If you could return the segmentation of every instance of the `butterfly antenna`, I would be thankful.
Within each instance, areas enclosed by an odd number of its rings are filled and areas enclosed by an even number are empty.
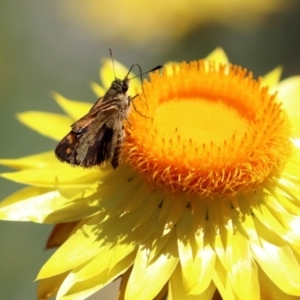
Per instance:
[[[140,65],[136,63],[137,64],[132,65],[132,66],[129,71],[127,75],[128,76],[133,67],[136,66],[139,68],[140,74],[129,79],[133,79],[137,77],[140,77],[142,88],[143,94],[145,95],[144,89],[143,86],[143,79],[142,75],[158,70],[162,68],[162,67],[163,66],[159,65],[152,69],[145,72],[142,72]]]
[[[161,69],[164,66],[160,65],[159,65],[152,69],[142,73],[141,68],[139,64],[135,64],[130,68],[130,72],[135,65],[139,67],[140,73],[140,74],[135,76],[129,79],[135,79],[133,78],[140,77],[141,79],[142,82],[142,75],[144,75],[151,72]],[[129,71],[128,75],[130,73]]]
[[[143,86],[143,79],[142,74],[143,76],[142,70],[139,64],[134,64],[137,66],[138,66],[140,72],[139,76],[140,76],[141,85],[143,93],[145,97],[145,103],[147,107],[147,102],[146,97]]]
[[[125,78],[129,78],[128,77],[133,68],[136,64],[133,64],[130,68]],[[136,76],[132,78],[138,77]],[[129,80],[132,79],[131,77]]]
[[[115,67],[114,62],[112,50],[113,49],[109,48],[109,51],[112,62],[113,70],[115,78],[116,79]]]

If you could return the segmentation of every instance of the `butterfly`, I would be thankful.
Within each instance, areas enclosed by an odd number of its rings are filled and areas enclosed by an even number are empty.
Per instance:
[[[132,69],[136,65],[133,65],[123,80],[117,78],[112,82],[110,87],[104,95],[97,100],[88,113],[71,125],[71,131],[60,141],[55,150],[55,153],[59,160],[70,164],[88,168],[98,165],[102,165],[109,160],[113,168],[116,169],[120,163],[122,156],[122,148],[125,137],[125,132],[123,122],[127,117],[132,100],[138,96],[131,97],[127,94],[130,79],[128,77]],[[157,66],[146,73],[160,69],[163,66]]]

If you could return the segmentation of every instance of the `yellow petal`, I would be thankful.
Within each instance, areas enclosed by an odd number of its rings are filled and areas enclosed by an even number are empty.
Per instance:
[[[171,61],[163,65],[164,72],[165,72],[170,76],[177,73],[178,71],[179,73],[180,67],[180,66],[178,62],[175,62]]]
[[[117,245],[114,247],[113,243],[107,244],[101,247],[101,251],[95,258],[91,260],[81,268],[81,266],[75,269],[73,274],[73,278],[74,282],[79,282],[88,280],[92,278],[101,274],[103,275],[111,270],[117,266],[119,262],[120,262],[128,256],[131,256],[131,254],[135,249],[135,245],[128,243],[120,243],[116,240]],[[102,284],[106,284],[107,280],[107,276],[102,282]],[[132,255],[132,264],[135,256],[135,251]],[[118,259],[115,259],[114,254],[118,255]]]
[[[240,210],[241,212],[236,211],[238,210],[233,210],[232,215],[234,223],[235,224],[239,224],[246,233],[249,239],[252,243],[256,243],[259,244],[260,242],[258,234],[256,230],[254,222],[252,216],[252,214],[246,213],[250,211],[249,203],[248,205],[245,200],[241,195],[241,198],[238,204],[239,204]],[[243,222],[240,221],[242,216]]]
[[[296,216],[300,215],[299,200],[300,197],[297,195],[299,192],[295,194],[293,193],[293,189],[292,189],[288,187],[282,190],[277,190],[275,195],[278,202],[288,211],[291,216],[296,215]],[[291,193],[288,194],[288,197],[285,193],[285,190],[287,190]],[[293,197],[290,197],[290,194],[294,194]]]
[[[0,219],[19,221],[31,221],[41,223],[52,223],[69,222],[82,219],[91,216],[99,211],[97,196],[94,191],[94,199],[91,195],[93,188],[89,184],[89,188],[86,191],[81,189],[76,191],[72,188],[72,192],[78,196],[70,200],[70,195],[64,196],[64,191],[42,188],[31,187],[23,189],[11,195],[3,200],[0,204]]]
[[[284,300],[299,300],[299,295],[297,296],[288,295],[283,291],[275,284],[270,279],[264,272],[261,268],[258,268],[258,279],[262,288],[261,289],[261,299]]]
[[[94,258],[83,264],[73,269],[66,281],[61,288],[58,296],[66,294],[69,296],[72,295],[75,297],[75,290],[77,294],[85,293],[89,293],[89,291],[95,291],[94,288],[89,290],[89,284],[93,282],[93,278],[97,278],[97,287],[99,289],[109,283],[121,274],[123,274],[126,270],[133,262],[136,255],[136,245],[137,241],[144,239],[155,230],[155,224],[157,224],[157,217],[154,217],[143,226],[135,229],[133,236],[134,240],[128,240],[128,236],[125,233],[131,230],[141,211],[137,209],[137,211],[127,214],[116,220],[113,217],[98,225],[98,232],[97,241],[100,241],[99,252]],[[78,285],[82,287],[82,292],[78,287]],[[61,299],[70,299],[65,296]],[[109,238],[108,240],[107,233],[109,231]]]
[[[200,250],[198,250],[197,255],[195,259],[195,264],[199,263],[199,268],[201,269],[201,273],[197,283],[190,292],[190,294],[195,295],[205,293],[205,292],[209,287],[212,282],[212,274],[213,270],[215,267],[216,255],[215,251],[211,248],[209,244],[207,244]]]
[[[34,188],[30,187],[21,190],[11,195],[5,199],[0,204],[0,218],[7,220],[24,221],[43,222],[46,217],[53,212],[53,200],[59,200],[58,204],[65,203],[67,199],[62,199],[57,191],[52,190],[43,188]]]
[[[217,255],[225,269],[229,271],[230,269],[230,261],[227,255],[225,245],[225,236],[226,238],[228,232],[225,230],[223,222],[223,218],[219,213],[219,209],[220,203],[216,201],[208,201],[209,221],[209,223],[211,227],[208,235],[210,238],[211,246],[212,244]],[[217,224],[218,226],[215,225]]]
[[[54,94],[52,95],[55,100],[66,113],[72,118],[72,122],[76,121],[84,115],[87,114],[90,109],[92,105],[91,103],[78,101],[70,100],[56,93],[52,93]]]
[[[257,267],[252,257],[249,240],[241,233],[245,231],[239,229],[237,229],[234,235],[231,243],[232,255],[231,259],[232,263],[230,272],[228,273],[231,283],[236,295],[239,295],[240,299],[260,299],[260,284],[258,280]]]
[[[156,259],[149,263],[148,259],[149,247],[150,245],[141,245],[136,256],[131,275],[128,281],[128,284],[125,293],[125,299],[135,299],[152,300],[160,291],[168,280],[170,279],[171,275],[176,267],[178,262],[178,258],[176,240],[176,236],[174,235],[170,238],[168,243],[164,249]]]
[[[68,274],[69,273],[64,273],[50,278],[44,279],[40,281],[38,286],[37,293],[38,300],[44,300],[52,297],[55,296],[60,286]]]
[[[98,84],[94,82],[93,81],[90,85],[91,88],[97,97],[99,98],[103,96],[104,96],[105,92],[106,92],[105,89]]]
[[[169,288],[168,299],[171,300],[209,300],[213,299],[213,295],[216,289],[215,285],[211,281],[209,285],[204,291],[195,295],[191,295],[186,292],[182,280],[182,275],[180,271],[180,266],[178,265],[174,272],[172,274],[171,278],[169,282]]]
[[[52,248],[61,246],[67,239],[73,231],[75,227],[79,224],[79,221],[74,221],[70,222],[67,222],[55,224],[50,234],[46,243],[45,248],[46,250]]]
[[[297,232],[297,228],[300,224],[300,217],[296,215],[296,216],[292,215],[285,210],[280,204],[276,198],[269,196],[266,205],[260,205],[259,209],[253,207],[253,212],[260,221],[265,226],[270,230],[279,235],[283,239],[292,244],[300,246],[300,238]]]
[[[170,200],[171,205],[167,206],[166,213],[167,217],[165,221],[166,226],[163,235],[168,234],[173,228],[182,215],[185,211],[185,208],[187,204],[187,197],[182,197],[181,199],[177,201],[174,199]],[[165,203],[167,202],[165,198],[161,211],[163,216],[166,207]]]
[[[184,214],[176,225],[177,239],[178,249],[182,274],[182,278],[185,291],[189,294],[193,287],[195,287],[201,276],[202,270],[201,265],[197,259],[194,259],[194,253],[197,253],[198,248],[196,244],[193,225],[191,216],[190,211],[186,210]]]
[[[173,230],[170,231],[169,228],[174,226],[174,224],[167,224],[165,220],[169,216],[164,214],[163,218],[161,213],[162,209],[160,209],[159,214],[158,224],[156,227],[156,229],[153,234],[149,240],[149,245],[151,242],[151,247],[149,247],[148,259],[148,263],[152,262],[152,260],[155,260],[157,256],[161,255],[162,250],[166,245],[169,241],[169,240],[172,235]],[[167,202],[171,203],[170,199],[166,198],[167,199],[164,199],[163,205],[164,207]],[[168,231],[169,233],[167,234],[164,232]],[[166,206],[170,207],[169,205]]]
[[[135,211],[121,217],[117,216],[114,218],[112,217],[99,224],[97,240],[101,242],[102,245],[97,256],[90,260],[90,261],[73,272],[73,281],[84,281],[105,272],[104,271],[108,272],[127,256],[137,249],[136,243],[145,237],[145,232],[149,226],[145,226],[141,228],[137,228],[131,238],[128,239],[127,233],[131,231],[136,219],[140,216],[141,208]],[[109,233],[109,237],[108,239],[107,233]]]
[[[61,286],[58,292],[56,300],[80,300],[87,299],[91,295],[116,279],[121,275],[126,272],[131,265],[134,259],[134,254],[130,254],[123,259],[125,260],[120,261],[115,267],[107,272],[107,270],[97,276],[91,278],[85,281],[79,282],[73,285],[74,281],[73,282],[72,274],[69,275]]]
[[[39,169],[25,169],[20,171],[8,173],[4,173],[0,174],[0,176],[15,182],[36,186],[49,187],[55,188],[60,187],[67,187],[72,188],[81,187],[83,188],[89,186],[93,182],[97,182],[97,176],[100,172],[96,169],[85,169],[77,167],[72,167],[66,164],[58,162],[54,163],[47,168]]]
[[[48,151],[50,152],[45,152],[37,154],[15,159],[0,159],[0,164],[11,168],[23,170],[21,169],[41,169],[54,163],[58,161],[56,159],[53,151]]]
[[[207,61],[212,60],[210,61],[215,61],[217,66],[219,65],[217,64],[227,64],[230,62],[229,61],[226,54],[222,48],[218,47],[209,54],[205,59]],[[168,75],[176,74],[180,69],[180,64],[177,62],[170,61],[164,65],[164,69]],[[209,66],[207,62],[207,67]]]
[[[103,242],[98,240],[98,236],[99,232],[98,228],[99,224],[102,220],[102,217],[96,216],[89,219],[83,220],[77,227],[74,233],[70,237],[51,257],[42,268],[38,274],[37,279],[41,279],[46,278],[60,274],[68,271],[86,262],[97,255],[100,251],[100,247]]]
[[[279,83],[280,79],[283,69],[281,66],[279,66],[277,67],[262,77],[262,86],[266,86],[271,87],[275,86]]]
[[[300,294],[300,266],[298,261],[293,252],[288,244],[284,244],[279,236],[269,230],[261,224],[258,220],[254,218],[255,224],[260,237],[261,245],[255,243],[251,243],[254,258],[258,263],[262,269],[273,282],[282,290],[286,293],[295,296]]]
[[[72,119],[69,117],[57,114],[31,111],[27,111],[29,112],[19,113],[17,116],[18,120],[30,128],[38,132],[43,135],[51,138],[55,140],[60,140],[63,136],[65,134],[70,130],[70,126],[72,123]]]
[[[151,216],[158,211],[159,204],[161,203],[162,195],[161,197],[162,193],[158,190],[152,191],[149,194],[149,188],[145,182],[141,182],[139,185],[140,188],[135,189],[135,193],[133,197],[131,202],[129,198],[129,203],[126,207],[126,211],[131,211],[133,208],[139,206],[137,205],[142,205],[143,209],[141,212],[139,217],[134,227],[135,228],[143,224],[148,221]],[[145,199],[145,195],[149,195],[146,197]]]
[[[294,145],[294,148],[289,160],[286,165],[283,171],[279,180],[280,184],[279,185],[279,191],[283,189],[285,193],[289,195],[290,194],[294,196],[289,196],[295,199],[295,203],[297,205],[298,203],[298,212],[299,212],[300,206],[300,179],[298,175],[299,174],[300,158],[300,139],[295,140],[293,139],[292,141]],[[283,206],[286,207],[286,205]]]
[[[212,281],[212,272],[215,266],[216,257],[216,253],[211,247],[209,242],[207,238],[210,234],[209,235],[210,228],[206,219],[206,207],[205,203],[201,201],[197,201],[196,204],[193,215],[193,224],[195,236],[195,240],[197,244],[197,248],[194,259],[194,264],[197,265],[200,270],[200,275],[196,284],[188,294],[195,295],[205,293],[209,287]]]
[[[235,299],[234,292],[232,288],[232,286],[229,279],[227,271],[224,268],[218,259],[217,258],[215,267],[212,274],[213,281],[219,292],[223,300],[224,299]],[[251,300],[255,300],[249,297],[248,299]]]
[[[283,102],[283,107],[286,111],[290,119],[292,127],[292,132],[295,138],[300,138],[300,103],[299,99],[300,91],[300,76],[294,76],[286,79],[280,82],[276,88],[278,91],[278,95],[279,99]]]
[[[225,64],[229,63],[229,62],[228,58],[226,54],[222,48],[218,47],[209,54],[205,59],[208,60],[213,60],[217,62],[217,64],[220,63]]]

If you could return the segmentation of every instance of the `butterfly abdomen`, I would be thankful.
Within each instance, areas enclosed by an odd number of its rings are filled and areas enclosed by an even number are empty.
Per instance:
[[[115,146],[113,150],[113,155],[111,159],[111,164],[115,170],[117,168],[121,161],[122,155],[122,148],[125,137],[125,131],[122,127],[122,130],[119,131],[118,134]]]

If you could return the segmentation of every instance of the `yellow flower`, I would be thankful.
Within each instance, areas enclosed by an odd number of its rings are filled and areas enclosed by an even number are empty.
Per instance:
[[[281,69],[277,68],[262,78],[254,80],[251,73],[241,67],[230,65],[224,52],[219,48],[202,61],[167,65],[161,73],[152,74],[150,82],[145,82],[143,89],[145,93],[140,99],[135,99],[135,107],[124,124],[126,128],[126,139],[124,147],[124,162],[114,171],[109,164],[103,169],[89,169],[75,168],[57,161],[52,151],[18,159],[0,161],[4,165],[16,168],[16,172],[1,174],[7,179],[26,184],[30,186],[8,197],[0,205],[0,219],[57,224],[47,245],[60,247],[42,268],[37,278],[41,281],[38,293],[40,299],[46,299],[57,293],[57,299],[84,299],[121,276],[120,299],[162,299],[168,293],[168,299],[210,299],[218,292],[223,299],[296,299],[300,294],[300,179],[298,175],[300,164],[300,130],[299,111],[300,77],[291,77],[279,83]],[[69,130],[69,125],[87,111],[90,105],[65,99],[55,94],[56,100],[69,116],[30,111],[19,115],[21,121],[43,134],[59,141]],[[113,77],[101,76],[106,89]],[[97,94],[103,94],[103,90],[94,83],[93,88]],[[102,71],[107,73],[107,65]]]

